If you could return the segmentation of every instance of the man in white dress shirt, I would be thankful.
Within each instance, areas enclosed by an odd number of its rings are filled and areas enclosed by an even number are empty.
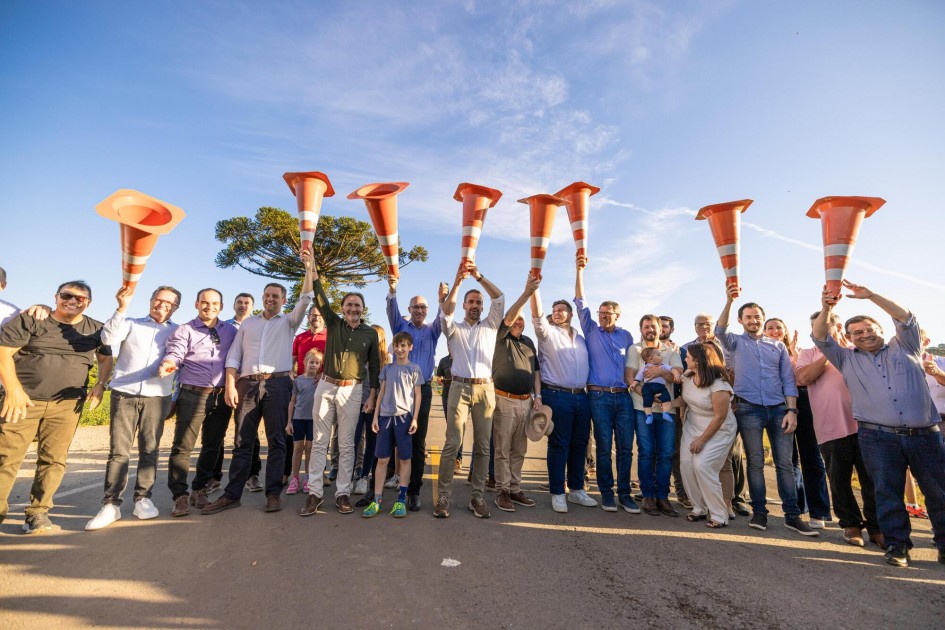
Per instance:
[[[139,318],[127,318],[126,313],[135,289],[124,287],[115,294],[119,306],[102,328],[102,344],[120,348],[110,385],[110,450],[106,468],[103,505],[98,514],[85,525],[87,531],[102,529],[121,518],[122,495],[127,485],[130,453],[137,433],[138,443],[138,460],[134,496],[135,502],[134,515],[143,520],[157,517],[159,513],[151,500],[153,485],[156,477],[160,443],[166,418],[170,409],[174,376],[158,376],[158,368],[165,356],[165,343],[177,326],[170,318],[180,305],[181,293],[171,286],[160,286],[151,294],[149,315]]]
[[[282,313],[287,293],[285,287],[274,282],[265,286],[263,297],[263,312],[243,321],[226,357],[226,402],[236,410],[237,439],[229,472],[228,483],[222,496],[202,510],[202,515],[214,514],[240,505],[240,500],[250,473],[253,446],[261,419],[265,424],[268,448],[265,485],[266,499],[265,512],[275,512],[282,509],[281,498],[286,451],[285,444],[285,427],[287,423],[288,405],[292,392],[292,362],[291,349],[296,332],[303,320],[313,296],[312,274],[313,260],[310,250],[302,250],[301,257],[305,270],[300,299],[290,314]]]
[[[490,513],[483,499],[483,495],[488,474],[489,448],[495,399],[492,375],[492,366],[498,328],[504,317],[504,297],[501,291],[481,274],[473,262],[460,264],[452,287],[441,307],[441,320],[452,358],[452,383],[448,400],[446,441],[441,456],[438,481],[438,499],[434,509],[434,517],[449,518],[449,501],[455,469],[455,457],[462,438],[462,430],[468,416],[472,415],[475,456],[472,473],[472,493],[469,508],[477,518],[488,518]],[[453,316],[460,286],[465,278],[470,275],[479,282],[492,300],[488,316],[482,320],[483,294],[476,288],[465,293],[463,305],[465,316],[461,321],[455,321]]]

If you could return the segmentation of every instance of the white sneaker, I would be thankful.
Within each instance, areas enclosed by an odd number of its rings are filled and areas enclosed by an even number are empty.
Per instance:
[[[398,488],[400,483],[399,475],[395,473],[393,476],[384,483],[384,488],[391,489]]]
[[[813,529],[825,529],[825,521],[821,519],[810,518],[808,522],[808,526]]]
[[[121,518],[121,512],[119,506],[112,504],[107,504],[102,506],[98,514],[89,521],[85,527],[85,531],[94,531],[104,528],[113,523]]]
[[[590,497],[585,490],[572,491],[568,493],[567,498],[568,502],[578,504],[587,507],[595,507],[598,505],[597,501]]]
[[[134,511],[134,515],[141,520],[146,520],[155,518],[159,516],[159,512],[150,499],[146,498],[141,499],[136,501]]]
[[[353,494],[356,495],[362,495],[366,494],[367,490],[367,486],[368,482],[367,477],[361,477],[356,483],[354,487]]]
[[[564,513],[568,512],[566,497],[564,494],[557,494],[552,496],[552,507],[555,512]]]

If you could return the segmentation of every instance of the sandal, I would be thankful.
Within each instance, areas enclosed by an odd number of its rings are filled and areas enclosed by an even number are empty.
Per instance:
[[[715,520],[710,520],[706,523],[706,527],[714,529],[722,528],[727,526],[727,523],[714,521]]]
[[[706,520],[707,516],[706,514],[699,514],[691,513],[686,516],[687,521],[691,522],[695,522],[703,520]]]

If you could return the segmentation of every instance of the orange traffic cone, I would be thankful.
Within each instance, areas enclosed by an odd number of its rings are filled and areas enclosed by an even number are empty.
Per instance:
[[[746,199],[703,207],[696,216],[697,220],[708,220],[709,224],[726,277],[726,284],[738,286],[739,255],[740,216],[754,200]]]
[[[377,183],[365,185],[348,195],[347,199],[364,199],[385,259],[387,263],[389,276],[399,277],[399,250],[397,208],[397,195],[410,185],[405,182],[395,182],[391,183]]]
[[[574,182],[554,195],[568,201],[567,210],[573,236],[577,250],[577,254],[586,256],[586,248],[588,229],[588,224],[587,220],[589,197],[599,192],[599,188],[583,182]]]
[[[886,203],[882,198],[844,196],[818,198],[807,213],[808,217],[821,219],[824,250],[824,262],[827,288],[834,296],[840,296],[841,284],[863,219],[870,216]]]
[[[542,269],[555,219],[555,214],[559,206],[567,204],[566,200],[559,197],[546,194],[538,194],[519,200],[520,203],[528,204],[530,208],[531,256],[531,273],[533,277],[538,278]]]
[[[461,183],[454,194],[454,199],[463,202],[462,257],[462,263],[475,262],[475,253],[487,210],[495,205],[502,195],[500,191],[482,186],[466,183]]]
[[[330,197],[336,194],[326,174],[319,172],[285,172],[283,177],[290,189],[296,197],[300,229],[301,249],[311,251],[323,197]]]
[[[186,215],[182,209],[135,190],[127,189],[118,189],[95,207],[99,215],[119,223],[121,239],[123,287],[135,288],[156,243],[159,235],[168,234]]]

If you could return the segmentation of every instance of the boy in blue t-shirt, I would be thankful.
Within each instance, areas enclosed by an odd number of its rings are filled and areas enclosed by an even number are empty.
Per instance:
[[[377,460],[375,476],[374,501],[364,510],[363,517],[370,518],[377,515],[381,508],[387,465],[392,455],[395,442],[398,455],[398,474],[402,484],[410,479],[412,450],[412,436],[417,430],[417,418],[421,401],[421,386],[423,379],[419,366],[409,361],[409,354],[414,344],[410,333],[400,332],[394,336],[391,343],[395,361],[384,366],[379,374],[380,388],[372,426],[372,430],[377,434],[375,453]],[[397,499],[390,514],[397,518],[404,518],[407,513],[405,504],[407,485],[400,485]]]

